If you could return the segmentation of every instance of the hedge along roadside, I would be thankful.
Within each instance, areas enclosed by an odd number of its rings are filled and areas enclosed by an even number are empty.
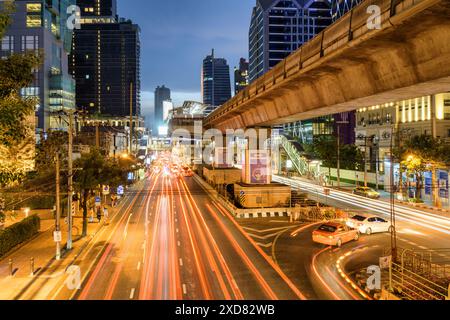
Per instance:
[[[33,215],[23,220],[22,221],[4,229],[5,230],[0,230],[0,258],[4,256],[11,250],[15,247],[21,244],[35,236],[39,232],[40,228],[40,219],[37,215]]]

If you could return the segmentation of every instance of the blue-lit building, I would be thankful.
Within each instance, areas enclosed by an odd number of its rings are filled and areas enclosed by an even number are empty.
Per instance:
[[[72,32],[67,26],[68,17],[67,10],[69,6],[75,4],[75,0],[15,0],[16,10],[12,18],[12,23],[1,41],[0,55],[4,56],[14,53],[32,51],[44,53],[44,60],[42,65],[35,73],[35,79],[29,87],[22,89],[22,96],[39,98],[36,108],[36,128],[38,132],[45,132],[51,129],[64,129],[67,125],[59,120],[59,117],[53,116],[55,111],[75,109],[75,82],[68,71],[68,56],[71,50]]]
[[[295,51],[302,45],[331,24],[331,5],[330,0],[257,0],[252,13],[251,22],[249,32],[249,79],[251,83],[268,71],[290,54]]]
[[[230,69],[226,59],[215,57],[214,50],[212,50],[212,53],[206,57],[203,61],[202,69],[201,90],[204,104],[211,106],[207,111],[207,113],[214,111],[214,109],[228,101],[231,97]]]
[[[364,0],[331,0],[331,13],[333,22],[339,19],[354,7],[362,2]]]

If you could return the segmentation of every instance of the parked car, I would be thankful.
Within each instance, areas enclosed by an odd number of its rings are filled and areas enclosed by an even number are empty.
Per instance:
[[[369,198],[374,199],[379,199],[380,197],[380,193],[371,188],[365,187],[358,187],[353,190],[353,194]]]
[[[358,230],[351,228],[346,225],[339,223],[330,222],[321,225],[318,229],[314,231],[312,236],[314,242],[331,246],[335,246],[340,247],[344,244],[353,241],[359,241],[359,234]]]
[[[378,233],[391,232],[393,227],[390,222],[386,220],[376,216],[370,215],[366,215],[358,214],[347,220],[346,224],[348,227],[357,229],[360,233],[370,235],[373,233]]]

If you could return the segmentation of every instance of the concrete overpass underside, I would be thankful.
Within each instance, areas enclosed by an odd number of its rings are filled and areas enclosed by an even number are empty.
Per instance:
[[[209,116],[205,121],[206,128],[216,128],[220,130],[272,126],[356,109],[416,97],[450,91],[450,0],[403,0],[391,9],[392,0],[373,0],[363,3],[309,42],[269,72]],[[370,3],[380,5],[382,12],[382,24],[380,30],[368,30],[367,25],[367,7]]]

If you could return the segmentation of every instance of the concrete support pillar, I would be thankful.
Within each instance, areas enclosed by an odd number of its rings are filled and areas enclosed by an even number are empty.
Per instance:
[[[271,153],[270,149],[267,145],[268,140],[271,138],[272,128],[251,128],[247,130],[245,139],[247,140],[242,171],[242,182],[248,184],[270,184],[272,179],[271,164]]]
[[[435,140],[437,137],[437,126],[436,111],[437,113],[436,106],[437,108],[436,100],[436,96],[434,95],[432,95],[430,99],[431,118],[431,128],[432,136]]]

